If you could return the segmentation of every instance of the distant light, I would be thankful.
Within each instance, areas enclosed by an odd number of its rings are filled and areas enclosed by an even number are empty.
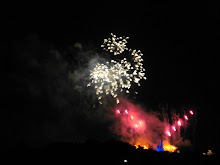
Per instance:
[[[124,162],[127,162],[127,160],[124,160]]]
[[[178,125],[181,126],[182,125],[180,120],[178,120]]]
[[[192,115],[194,115],[194,112],[191,110],[188,112]]]
[[[176,130],[176,129],[174,125],[173,127],[172,127],[175,132]]]
[[[128,110],[125,110],[125,113],[128,114]]]
[[[132,121],[134,117],[132,115],[131,117]]]
[[[185,120],[188,120],[188,116],[186,115],[184,115]]]
[[[208,150],[207,155],[210,155],[208,156],[212,155],[213,155],[213,154],[212,150]]]
[[[120,114],[120,110],[117,110],[116,113]]]
[[[135,124],[135,127],[138,128],[138,124]]]

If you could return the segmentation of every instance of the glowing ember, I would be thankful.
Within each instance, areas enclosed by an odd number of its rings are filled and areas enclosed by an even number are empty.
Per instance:
[[[178,122],[179,127],[180,126],[182,125],[180,119]]]
[[[188,120],[188,116],[186,115],[184,115],[185,120]]]
[[[116,113],[120,114],[120,110],[117,110]]]
[[[168,130],[167,132],[167,135],[170,136],[171,136],[171,134]]]
[[[189,112],[192,116],[194,113],[191,109]]]
[[[132,121],[134,118],[132,115],[131,117]]]

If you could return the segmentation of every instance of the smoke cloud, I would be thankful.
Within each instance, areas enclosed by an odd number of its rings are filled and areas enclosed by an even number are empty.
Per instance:
[[[82,44],[78,43],[68,46],[56,46],[40,39],[38,35],[33,34],[28,36],[23,40],[14,41],[11,46],[10,59],[6,60],[11,62],[6,69],[6,78],[8,83],[3,92],[6,99],[6,108],[2,116],[6,116],[3,120],[5,127],[3,133],[7,142],[6,146],[11,146],[15,144],[37,145],[36,146],[53,142],[84,142],[90,138],[105,140],[107,138],[111,138],[108,128],[110,122],[103,117],[104,112],[100,110],[96,100],[95,93],[92,88],[87,88],[89,70],[99,61],[106,60],[94,51],[85,49]]]
[[[170,124],[164,120],[160,120],[162,114],[158,113],[148,112],[141,107],[141,106],[133,104],[132,102],[125,98],[121,98],[121,103],[114,108],[113,109],[115,121],[112,127],[112,131],[119,136],[122,141],[128,143],[133,146],[146,146],[147,148],[151,148],[155,150],[156,150],[157,145],[161,143],[160,142],[162,139],[165,143],[169,144],[173,144],[177,146],[190,146],[190,142],[187,140],[183,141],[182,137],[179,135],[177,130],[173,131],[170,129],[172,128]]]

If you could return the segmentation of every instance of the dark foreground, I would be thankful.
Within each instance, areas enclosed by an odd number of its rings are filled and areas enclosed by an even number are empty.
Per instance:
[[[50,164],[54,163],[59,164],[95,164],[127,164],[131,165],[132,164],[137,165],[148,164],[159,165],[166,164],[173,165],[171,164],[180,165],[198,165],[202,164],[207,165],[217,164],[217,155],[205,156],[200,153],[184,152],[179,153],[157,152],[153,150],[145,150],[141,148],[137,149],[125,143],[113,141],[106,143],[99,143],[92,141],[83,144],[61,143],[56,143],[44,146],[45,147],[32,148],[21,145],[12,148],[8,151],[0,155],[9,163],[13,163],[32,164]]]

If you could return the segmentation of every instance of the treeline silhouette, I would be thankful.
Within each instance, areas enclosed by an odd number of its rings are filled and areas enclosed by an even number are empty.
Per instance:
[[[183,165],[200,164],[207,164],[211,165],[213,164],[217,164],[217,159],[216,155],[210,156],[205,156],[200,153],[196,153],[188,151],[184,151],[180,153],[159,152],[149,149],[150,150],[145,150],[141,147],[137,149],[129,144],[114,140],[112,140],[105,142],[99,142],[93,139],[91,139],[86,142],[81,144],[65,143],[54,143],[48,144],[42,147],[28,147],[25,145],[18,145],[13,147],[6,152],[1,155],[8,161],[11,162],[27,164],[52,163],[60,163],[65,164],[69,163],[74,164],[113,164],[130,164],[128,165],[155,164],[157,165],[162,164],[170,164],[168,165],[177,164]]]

